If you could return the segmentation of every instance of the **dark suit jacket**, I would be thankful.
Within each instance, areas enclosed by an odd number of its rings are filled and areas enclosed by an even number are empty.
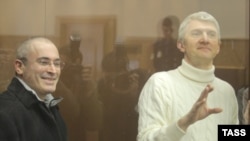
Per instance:
[[[0,95],[0,141],[67,141],[67,133],[65,124],[58,110],[57,106],[52,107],[48,109],[43,102],[38,101],[36,97],[30,92],[26,90],[23,86],[18,80],[17,78],[13,78],[7,90]]]

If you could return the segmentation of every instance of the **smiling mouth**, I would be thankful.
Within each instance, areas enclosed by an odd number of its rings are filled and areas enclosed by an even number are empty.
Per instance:
[[[207,50],[211,51],[211,49],[207,47],[198,47],[199,50]]]
[[[48,84],[54,84],[56,80],[56,78],[52,78],[44,77],[41,79],[46,80],[44,81]]]
[[[56,77],[42,77],[42,79],[48,80],[52,80],[50,81],[55,80],[56,80]]]

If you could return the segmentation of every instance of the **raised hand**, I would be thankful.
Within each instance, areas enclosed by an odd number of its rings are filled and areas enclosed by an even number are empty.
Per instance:
[[[212,86],[208,84],[202,92],[199,98],[198,99],[194,104],[192,108],[185,116],[181,118],[178,122],[179,127],[183,129],[185,131],[189,126],[197,121],[201,120],[209,116],[209,115],[218,113],[222,112],[222,109],[217,107],[215,108],[209,108],[207,105],[207,99],[208,95],[212,90],[213,92],[213,88]]]

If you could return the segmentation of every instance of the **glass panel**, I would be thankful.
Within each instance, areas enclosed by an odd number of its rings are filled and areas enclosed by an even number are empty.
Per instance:
[[[23,40],[35,36],[44,36],[53,41],[58,48],[62,59],[67,63],[63,70],[54,95],[56,97],[61,96],[65,99],[59,104],[60,110],[69,130],[69,141],[79,141],[84,139],[87,141],[136,141],[138,120],[137,103],[142,87],[150,76],[157,71],[176,68],[181,62],[183,55],[176,48],[168,50],[169,54],[168,59],[158,59],[154,65],[154,58],[165,56],[164,52],[154,53],[153,44],[161,45],[166,43],[162,39],[168,36],[172,36],[173,40],[170,44],[175,47],[178,34],[178,29],[181,21],[189,14],[196,11],[203,10],[213,14],[219,22],[221,29],[221,39],[222,43],[219,55],[215,58],[214,63],[216,69],[215,74],[219,77],[229,82],[233,87],[238,95],[237,91],[249,86],[249,0],[243,0],[239,1],[233,0],[188,0],[181,0],[177,1],[169,0],[160,0],[156,1],[142,0],[66,0],[9,0],[0,2],[0,67],[0,92],[4,91],[7,87],[15,73],[13,63],[15,59],[15,53],[18,46]],[[137,82],[131,81],[131,78],[138,81],[138,85],[132,86]],[[87,71],[88,76],[82,71]],[[164,20],[165,16],[169,18]]]

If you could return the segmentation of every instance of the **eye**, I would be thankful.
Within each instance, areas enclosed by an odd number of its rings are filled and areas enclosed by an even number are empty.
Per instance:
[[[62,66],[62,62],[59,60],[53,62],[54,66],[60,68]]]
[[[198,37],[203,33],[201,31],[197,30],[193,31],[192,30],[191,35],[194,37]]]
[[[49,65],[50,63],[50,61],[46,59],[39,59],[38,62],[40,65],[45,66]]]
[[[212,37],[213,38],[217,36],[216,32],[212,31],[211,31],[207,33],[209,37]]]

